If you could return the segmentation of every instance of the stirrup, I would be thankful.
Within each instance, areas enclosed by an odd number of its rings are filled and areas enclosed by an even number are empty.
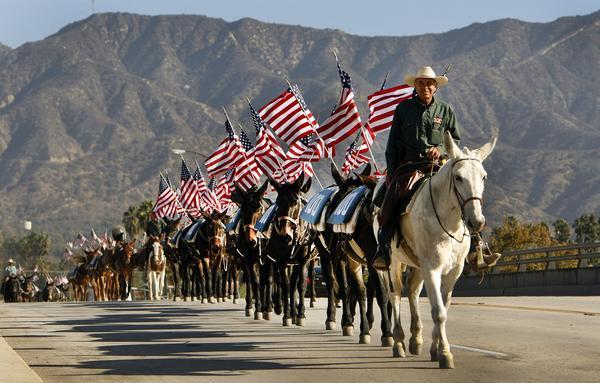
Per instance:
[[[381,249],[380,250],[379,246],[375,254],[375,258],[373,260],[372,265],[376,270],[383,271],[389,270],[390,264],[390,255],[389,250],[390,252],[389,246],[387,250],[388,252],[386,255],[385,250]],[[385,246],[387,245],[382,245]]]
[[[480,241],[475,247],[475,251],[469,253],[468,258],[469,263],[474,270],[478,272],[484,271],[491,268],[495,266],[501,255],[500,253],[492,253],[487,243]]]

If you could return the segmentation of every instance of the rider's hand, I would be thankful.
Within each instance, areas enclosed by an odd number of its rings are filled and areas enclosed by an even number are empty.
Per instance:
[[[429,149],[426,154],[429,159],[436,161],[440,158],[441,154],[440,150],[436,147],[433,147]]]

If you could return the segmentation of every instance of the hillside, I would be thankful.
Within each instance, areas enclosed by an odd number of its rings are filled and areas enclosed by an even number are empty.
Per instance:
[[[0,174],[2,231],[15,232],[25,218],[33,221],[35,228],[53,233],[55,241],[72,237],[76,230],[111,226],[130,205],[155,196],[159,171],[168,168],[176,180],[179,159],[168,150],[177,146],[209,153],[224,136],[221,106],[225,106],[231,118],[252,130],[245,97],[258,107],[283,90],[286,78],[299,83],[315,116],[326,116],[338,98],[339,82],[331,50],[336,50],[346,70],[352,75],[362,114],[366,118],[366,96],[377,88],[389,70],[388,85],[400,83],[404,75],[427,63],[440,71],[451,62],[450,83],[438,96],[454,105],[463,129],[463,144],[472,148],[488,139],[493,129],[500,131],[500,143],[486,164],[489,176],[485,210],[492,226],[509,214],[530,220],[564,217],[570,220],[584,212],[598,212],[600,205],[600,117],[597,64],[600,60],[600,12],[585,16],[562,18],[550,23],[528,23],[510,19],[472,25],[444,33],[405,37],[361,37],[337,31],[273,24],[246,18],[232,23],[202,16],[144,16],[118,13],[98,14],[67,26],[48,38],[13,49],[0,45]],[[383,135],[377,151],[379,163],[383,163]]]

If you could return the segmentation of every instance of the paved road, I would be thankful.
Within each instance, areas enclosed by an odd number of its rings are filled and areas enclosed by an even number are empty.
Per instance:
[[[153,302],[0,304],[0,334],[14,350],[45,382],[117,382],[128,381],[151,382],[161,381],[252,382],[387,382],[391,381],[498,382],[562,382],[600,382],[600,297],[521,297],[517,298],[456,298],[450,312],[448,331],[456,363],[456,370],[438,370],[437,363],[428,362],[431,323],[428,305],[424,299],[422,307],[425,330],[425,346],[423,355],[397,359],[391,358],[391,349],[379,347],[380,330],[374,328],[372,345],[357,345],[358,335],[344,338],[339,331],[324,331],[325,301],[320,299],[315,309],[309,309],[306,327],[282,327],[278,318],[272,321],[255,321],[244,316],[243,306],[230,303],[202,304],[195,302]],[[404,310],[405,328],[408,332],[408,310]],[[5,356],[0,346],[0,359]]]

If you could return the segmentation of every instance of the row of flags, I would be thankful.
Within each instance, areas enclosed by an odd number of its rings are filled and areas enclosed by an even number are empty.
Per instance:
[[[357,135],[346,150],[342,172],[346,175],[363,164],[368,163],[372,157],[371,148],[377,134],[390,128],[397,103],[413,96],[413,88],[405,84],[384,89],[385,81],[380,90],[368,96],[369,119],[363,126],[356,104],[350,75],[336,62],[342,88],[338,102],[327,119],[320,125],[309,109],[297,85],[289,84],[288,88],[257,111],[247,100],[256,135],[256,144],[252,143],[242,128],[238,137],[225,111],[225,127],[227,135],[204,162],[210,182],[206,183],[198,164],[192,176],[182,155],[180,186],[176,188],[161,174],[158,194],[154,210],[159,217],[173,217],[186,213],[197,218],[204,212],[223,211],[229,208],[231,191],[235,188],[245,191],[258,184],[263,173],[278,183],[293,183],[303,172],[307,178],[314,174],[313,163],[325,158],[334,158],[336,146],[348,138]],[[283,150],[282,143],[286,145],[287,150]]]

